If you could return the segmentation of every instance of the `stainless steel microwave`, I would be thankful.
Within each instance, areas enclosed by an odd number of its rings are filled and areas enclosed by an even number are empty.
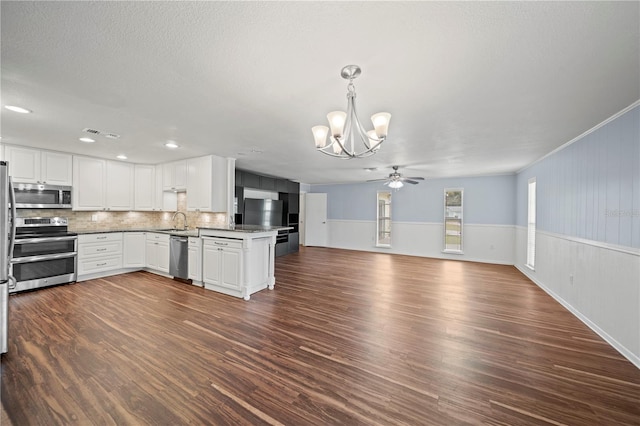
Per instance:
[[[39,209],[46,208],[50,209],[71,208],[71,186],[61,186],[42,184],[14,183],[14,187],[16,208],[22,208]]]

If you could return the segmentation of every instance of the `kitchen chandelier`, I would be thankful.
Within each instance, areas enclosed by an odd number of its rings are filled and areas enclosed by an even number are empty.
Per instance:
[[[374,114],[371,118],[375,130],[365,131],[357,116],[355,101],[356,95],[353,80],[361,74],[361,68],[356,65],[346,65],[341,72],[342,78],[349,80],[347,96],[348,102],[347,112],[339,111],[330,112],[327,116],[330,127],[322,126],[316,126],[312,128],[317,150],[325,154],[342,159],[363,158],[375,154],[386,139],[391,114],[384,112]],[[361,151],[356,153],[356,133],[365,148]],[[328,134],[330,142],[326,143]]]

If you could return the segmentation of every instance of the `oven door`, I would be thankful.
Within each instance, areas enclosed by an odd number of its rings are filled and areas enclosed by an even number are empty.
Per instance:
[[[77,236],[46,237],[24,238],[16,238],[12,259],[19,259],[27,257],[56,254],[69,253],[76,252]]]
[[[10,289],[10,293],[48,286],[76,281],[77,275],[77,236],[62,236],[58,237],[24,238],[16,240],[11,263],[11,274],[15,277],[17,282],[15,288]]]
[[[11,273],[15,278],[17,282],[15,286],[10,292],[15,292],[27,290],[59,284],[75,282],[77,277],[76,271],[77,261],[77,253],[66,253],[60,254],[27,257],[11,260]]]

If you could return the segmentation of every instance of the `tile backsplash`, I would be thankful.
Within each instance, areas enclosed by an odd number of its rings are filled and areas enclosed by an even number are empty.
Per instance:
[[[171,219],[175,212],[158,212],[124,211],[117,212],[109,211],[73,211],[69,209],[20,209],[16,212],[18,217],[50,217],[59,216],[69,218],[69,231],[88,231],[116,229],[134,229],[183,227],[183,219],[180,214],[173,222]],[[186,193],[178,193],[177,205],[178,210],[186,214],[189,229],[194,229],[198,227],[216,226],[225,226],[227,222],[227,213],[210,213],[186,212]]]

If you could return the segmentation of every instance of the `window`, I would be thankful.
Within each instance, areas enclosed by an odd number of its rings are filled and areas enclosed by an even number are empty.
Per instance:
[[[376,246],[381,247],[390,247],[391,243],[391,192],[387,191],[379,191],[377,194],[377,231]]]
[[[528,207],[527,248],[527,261],[526,266],[534,270],[535,262],[535,248],[536,226],[536,178],[531,178],[528,182]]]
[[[444,225],[445,223],[444,236],[445,252],[462,253],[463,245],[463,189],[444,189]]]

